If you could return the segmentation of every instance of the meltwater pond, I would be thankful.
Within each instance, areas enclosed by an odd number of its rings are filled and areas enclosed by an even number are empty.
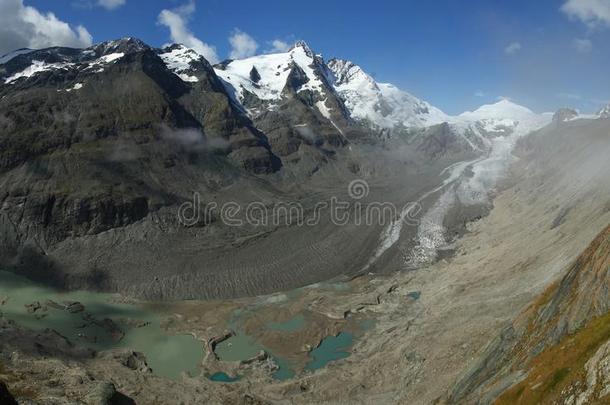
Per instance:
[[[232,377],[227,374],[223,372],[217,372],[207,377],[210,381],[226,383],[230,383],[238,381],[241,377],[239,376]]]
[[[255,357],[264,348],[255,341],[255,340],[246,334],[239,333],[217,344],[214,351],[219,358],[224,361],[243,361]]]
[[[310,352],[311,361],[305,366],[306,370],[314,371],[324,367],[330,362],[342,359],[348,357],[351,353],[347,350],[353,345],[353,335],[347,332],[341,332],[336,336],[328,336],[321,342],[319,346]]]
[[[237,334],[219,343],[214,349],[214,351],[220,360],[233,362],[247,360],[252,358],[259,354],[261,350],[265,350],[267,353],[271,353],[268,349],[256,342],[256,340],[242,332],[238,332]],[[288,362],[280,358],[270,354],[278,368],[272,373],[272,377],[277,380],[286,380],[294,377],[295,373]],[[220,380],[212,380],[215,381],[222,381]]]
[[[53,329],[74,343],[100,351],[118,348],[127,348],[144,354],[148,364],[155,374],[171,378],[178,378],[183,371],[191,375],[197,375],[204,353],[202,343],[189,335],[170,335],[160,327],[160,316],[142,305],[125,304],[113,302],[114,295],[94,292],[61,292],[52,288],[41,286],[27,279],[8,272],[0,272],[0,310],[4,318],[13,320],[19,325],[34,330]]]

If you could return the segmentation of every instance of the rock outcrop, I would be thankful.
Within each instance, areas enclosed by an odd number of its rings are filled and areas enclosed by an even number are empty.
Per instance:
[[[0,381],[0,402],[4,405],[18,405],[18,403],[11,393],[10,393],[6,383]]]
[[[555,112],[553,116],[553,122],[563,122],[568,121],[574,119],[579,115],[578,111],[575,110],[571,108],[562,108]]]

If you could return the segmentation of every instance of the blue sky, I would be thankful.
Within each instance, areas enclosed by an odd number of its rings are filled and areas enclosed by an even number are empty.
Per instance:
[[[82,24],[95,42],[135,35],[153,46],[171,42],[169,27],[158,22],[162,10],[174,11],[181,16],[194,37],[215,48],[219,59],[227,58],[232,48],[228,38],[238,29],[256,41],[259,53],[270,49],[273,39],[291,43],[298,39],[305,39],[314,50],[328,57],[336,56],[354,61],[381,82],[391,82],[451,114],[474,108],[484,103],[495,102],[498,97],[508,97],[538,112],[554,110],[562,106],[573,106],[590,113],[610,99],[610,13],[610,0],[514,0],[494,1],[474,0],[390,1],[386,0],[341,2],[325,0],[280,1],[198,0],[195,8],[181,13],[175,9],[188,4],[188,0],[53,0],[0,0],[0,2],[19,2],[35,8],[42,14],[53,12],[58,19],[69,23],[72,28]]]

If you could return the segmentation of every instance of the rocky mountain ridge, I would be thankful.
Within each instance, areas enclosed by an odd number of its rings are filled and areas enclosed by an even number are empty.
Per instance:
[[[67,48],[51,48],[17,54],[0,66],[0,114],[6,135],[2,140],[0,167],[8,169],[15,167],[34,155],[41,154],[76,143],[86,143],[113,135],[130,136],[137,138],[158,137],[160,127],[191,128],[202,133],[194,142],[209,143],[214,139],[221,139],[227,143],[222,151],[244,168],[255,173],[269,173],[279,169],[279,160],[274,157],[264,136],[251,125],[234,107],[224,92],[224,88],[207,62],[202,58],[192,65],[197,71],[197,83],[187,84],[168,69],[156,50],[136,39],[127,38],[120,40],[107,42],[82,50]],[[52,135],[48,134],[49,126],[57,132]]]

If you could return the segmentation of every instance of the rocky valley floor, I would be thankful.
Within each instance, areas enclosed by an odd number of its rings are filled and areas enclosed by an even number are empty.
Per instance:
[[[452,251],[433,264],[408,271],[398,253],[384,262],[384,274],[362,273],[351,278],[343,277],[302,288],[257,297],[223,300],[139,304],[162,315],[162,328],[173,334],[190,334],[200,341],[204,355],[198,376],[183,375],[174,380],[158,376],[137,353],[138,347],[92,353],[49,330],[32,332],[6,319],[1,319],[2,343],[0,377],[16,397],[42,404],[97,403],[112,397],[112,403],[164,404],[169,403],[279,403],[489,403],[520,378],[514,376],[489,388],[481,377],[503,352],[496,342],[506,328],[548,287],[562,279],[567,269],[610,222],[610,192],[608,160],[607,122],[579,120],[548,128],[521,141],[514,152],[520,159],[513,164],[494,197],[488,215],[467,224],[467,232],[445,249]],[[352,340],[348,347],[349,355],[318,369],[308,369],[312,351],[328,337],[348,333]],[[233,335],[250,337],[264,351],[247,361],[222,360],[219,347]],[[280,359],[289,363],[293,375],[284,380],[272,377]],[[235,382],[210,381],[212,375],[240,376]],[[408,248],[411,237],[404,237],[394,249]]]

